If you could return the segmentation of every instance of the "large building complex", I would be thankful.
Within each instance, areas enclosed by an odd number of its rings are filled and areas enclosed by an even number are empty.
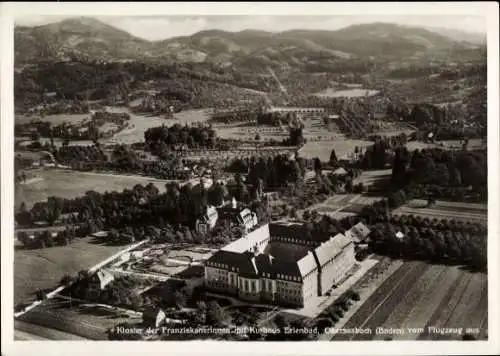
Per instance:
[[[242,299],[252,301],[261,301],[284,305],[305,306],[311,298],[318,296],[325,295],[330,288],[340,280],[355,263],[354,244],[352,240],[341,233],[324,241],[315,241],[307,232],[303,224],[291,222],[279,222],[265,225],[226,246],[217,252],[206,261],[205,270],[205,283],[207,288],[214,291],[232,294]]]

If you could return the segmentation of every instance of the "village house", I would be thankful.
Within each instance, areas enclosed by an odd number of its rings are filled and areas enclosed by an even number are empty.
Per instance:
[[[145,327],[148,327],[157,328],[162,325],[166,318],[166,314],[165,313],[161,308],[159,308],[152,306],[148,306],[144,309],[143,314],[143,323]]]
[[[208,206],[206,210],[206,212],[201,218],[196,221],[196,231],[200,233],[206,233],[215,227],[216,224],[218,219],[218,213],[216,208],[212,206]]]
[[[369,228],[365,226],[362,222],[360,222],[355,225],[345,232],[345,235],[353,241],[357,243],[360,243],[364,241],[369,236],[370,232]]]
[[[245,231],[249,231],[253,228],[258,225],[258,221],[257,217],[255,213],[246,208],[241,211],[238,215],[238,221],[240,224],[245,230]]]
[[[104,269],[100,269],[95,273],[91,275],[88,281],[88,287],[89,293],[94,295],[99,293],[106,288],[107,285],[114,281],[114,276],[108,271]]]
[[[238,226],[242,227],[246,232],[250,231],[258,225],[258,219],[255,213],[247,208],[240,207],[238,203],[233,196],[231,203],[218,208],[218,214],[220,218],[227,219],[231,221]]]

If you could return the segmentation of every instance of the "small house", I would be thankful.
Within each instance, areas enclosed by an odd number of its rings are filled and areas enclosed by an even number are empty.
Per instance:
[[[201,218],[197,220],[196,225],[196,231],[200,233],[205,233],[214,228],[217,222],[218,218],[218,213],[216,208],[212,206],[208,206],[206,212]]]
[[[107,285],[114,281],[114,276],[109,271],[102,269],[100,270],[99,270],[90,277],[89,282],[89,290],[92,292],[97,293],[105,289]]]
[[[246,231],[250,230],[257,225],[258,225],[258,221],[257,217],[255,213],[246,208],[239,213],[238,217],[238,222],[244,227]]]
[[[343,168],[342,167],[335,169],[332,173],[333,175],[342,177],[347,175],[349,173]]]
[[[152,306],[147,306],[143,312],[143,324],[147,327],[151,327],[156,328],[160,326],[165,320],[166,319],[166,315],[164,311],[160,308]]]
[[[345,235],[352,239],[353,241],[358,242],[358,243],[363,241],[367,238],[370,233],[370,232],[369,228],[365,226],[362,222],[359,222],[346,232]]]

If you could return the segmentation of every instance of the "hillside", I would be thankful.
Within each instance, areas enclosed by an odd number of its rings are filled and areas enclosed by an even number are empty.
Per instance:
[[[150,42],[133,36],[125,31],[113,27],[95,19],[86,17],[65,19],[63,21],[35,27],[16,27],[14,44],[16,63],[24,63],[34,61],[38,59],[65,59],[75,55],[87,56],[96,59],[135,59],[139,56],[146,55],[151,46]]]
[[[437,27],[429,28],[432,31],[442,35],[451,39],[458,42],[466,42],[475,45],[486,45],[486,34],[477,33],[473,32],[469,32],[453,29]]]
[[[299,67],[312,64],[328,65],[339,60],[376,58],[397,60],[411,56],[422,56],[443,50],[467,48],[470,44],[455,41],[449,37],[421,28],[379,23],[357,25],[334,31],[294,30],[277,33],[254,30],[235,32],[216,30],[201,31],[190,36],[171,38],[166,40],[153,42],[135,37],[128,33],[91,18],[81,17],[36,27],[15,27],[15,52],[17,64],[29,63],[41,59],[64,59],[76,56],[85,56],[98,60],[126,60],[149,59],[158,61],[193,62],[207,62],[223,67],[232,66],[248,68],[267,66],[282,67]]]

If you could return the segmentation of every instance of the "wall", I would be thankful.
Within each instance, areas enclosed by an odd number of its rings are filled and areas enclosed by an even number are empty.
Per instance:
[[[256,301],[260,300],[260,294],[261,288],[260,281],[261,280],[257,279],[238,277],[238,296],[242,299],[252,301]]]
[[[228,290],[228,272],[227,270],[211,267],[205,266],[205,278],[207,287],[218,290],[224,291]]]
[[[299,305],[299,306],[303,305],[303,287],[302,283],[292,282],[293,281],[276,280],[276,300],[285,304]]]
[[[315,269],[309,274],[304,277],[303,282],[303,291],[302,296],[304,305],[305,304],[307,304],[308,300],[318,295],[318,273],[317,269]]]

